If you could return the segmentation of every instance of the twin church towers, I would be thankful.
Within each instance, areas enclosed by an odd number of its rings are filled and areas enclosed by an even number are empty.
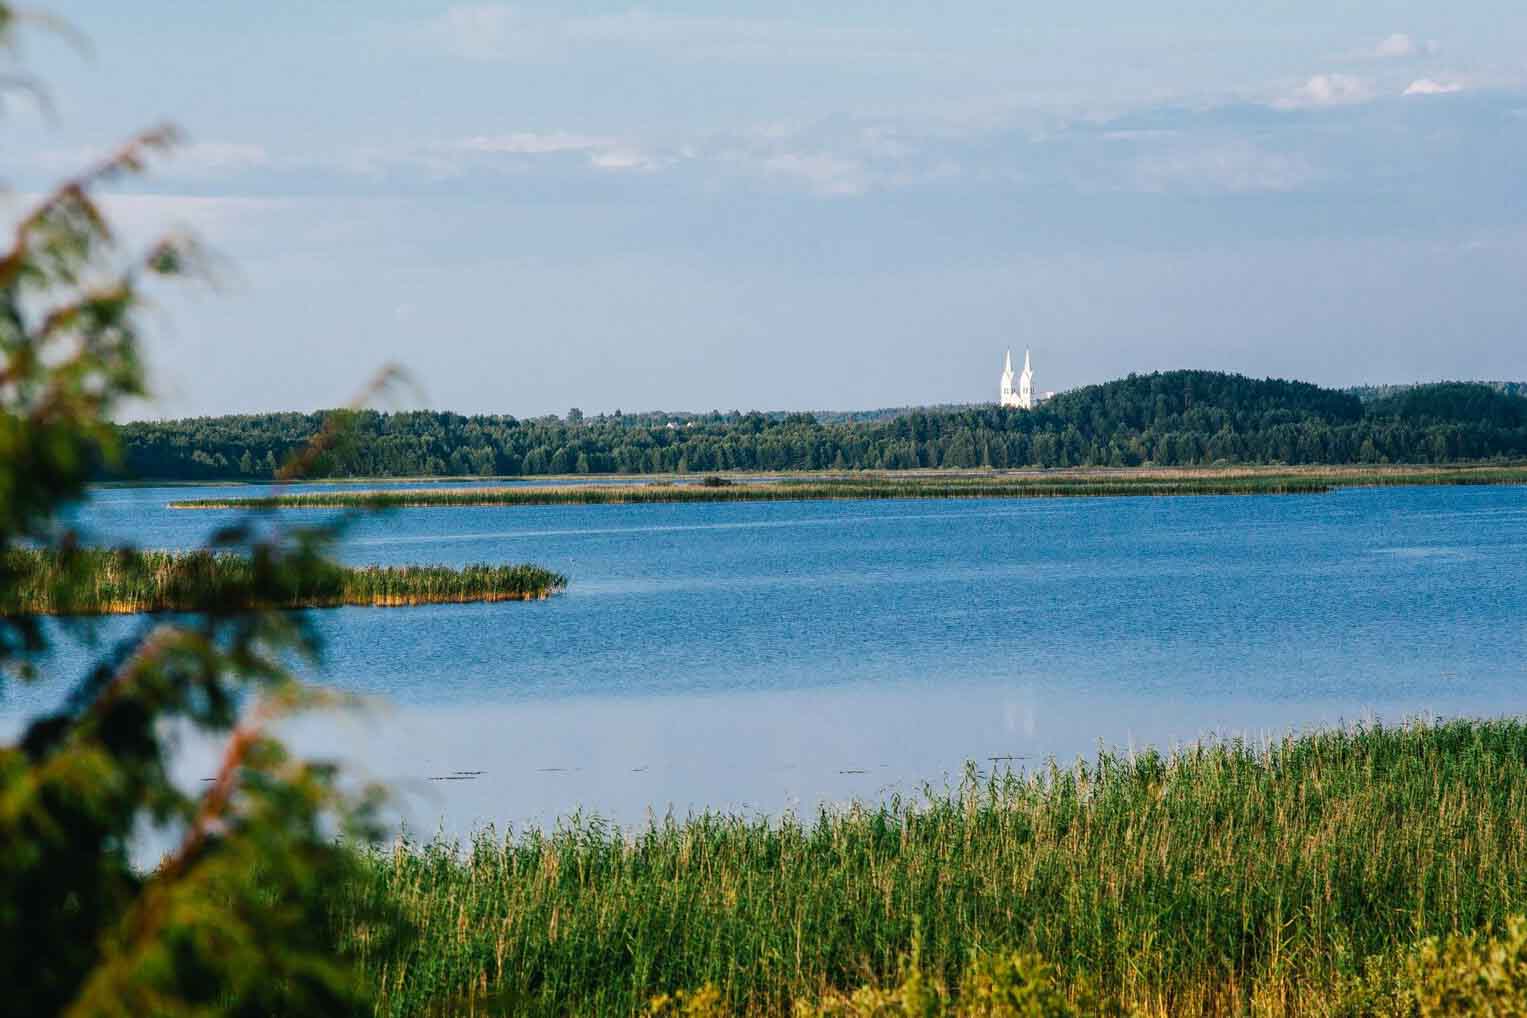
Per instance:
[[[1015,391],[1013,384],[1014,376],[1010,349],[1006,354],[1001,379],[1000,406],[1010,408],[1031,409],[1044,398],[1035,392],[1033,383],[1034,375],[1031,365],[1029,350],[1025,350],[1023,369]]]

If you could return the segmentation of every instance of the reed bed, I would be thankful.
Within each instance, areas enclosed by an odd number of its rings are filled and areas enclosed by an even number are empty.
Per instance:
[[[168,505],[177,509],[373,509],[441,507],[520,506],[826,500],[1089,497],[1282,494],[1321,493],[1342,487],[1409,485],[1527,484],[1527,467],[1501,467],[1333,469],[1250,469],[1193,471],[1114,471],[1008,475],[978,474],[962,477],[945,474],[899,477],[892,475],[839,476],[805,480],[790,476],[768,483],[641,483],[564,486],[302,492],[262,496],[177,500]]]
[[[452,998],[451,1012],[620,1016],[644,1013],[654,995],[711,986],[722,1014],[785,1016],[796,1001],[817,1001],[862,985],[895,986],[915,940],[928,978],[953,986],[971,959],[1016,950],[1046,961],[1073,1002],[1091,992],[1102,1012],[1150,1015],[1303,1015],[1332,1013],[1341,988],[1372,959],[1387,959],[1426,936],[1496,930],[1527,902],[1527,727],[1513,720],[1334,730],[1260,745],[1208,744],[1172,754],[1113,755],[1026,776],[970,777],[958,791],[780,821],[709,815],[660,822],[632,835],[596,821],[573,819],[553,833],[479,834],[465,846],[440,840],[371,851],[356,883],[343,889],[334,914],[343,930],[351,907],[380,900],[402,909],[420,931],[406,946],[368,951],[363,928],[353,930],[386,1016],[422,1013],[426,999]]]
[[[64,554],[22,548],[6,553],[0,587],[0,615],[114,614],[171,611],[230,610],[261,603],[266,607],[301,608],[349,605],[388,606],[543,599],[565,588],[567,577],[535,565],[470,565],[460,569],[440,566],[318,567],[284,580],[258,579],[250,559],[230,553],[149,551],[131,552],[103,549],[83,549]]]

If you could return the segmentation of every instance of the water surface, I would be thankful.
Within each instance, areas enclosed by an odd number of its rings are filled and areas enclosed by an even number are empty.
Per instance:
[[[655,812],[720,808],[774,813],[956,780],[967,759],[984,768],[1032,766],[1109,746],[1167,745],[1211,734],[1254,737],[1344,721],[1527,711],[1527,488],[1464,487],[1351,490],[1308,496],[754,503],[410,509],[359,521],[342,549],[352,563],[534,561],[570,575],[570,591],[545,603],[330,610],[316,613],[328,649],[323,680],[390,704],[363,719],[308,721],[297,734],[305,748],[336,752],[403,789],[414,825],[547,822],[578,808],[629,823]],[[164,509],[185,488],[100,491],[79,519],[97,537],[166,548],[192,547],[237,513]],[[12,722],[47,694],[38,691],[0,704]],[[77,645],[60,650],[54,668],[79,670],[84,652]],[[119,618],[102,625],[107,636],[133,625]],[[280,519],[323,519],[323,513],[284,513]]]

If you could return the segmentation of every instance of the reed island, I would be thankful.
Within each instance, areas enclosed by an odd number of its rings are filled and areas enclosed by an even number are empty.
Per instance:
[[[300,608],[355,606],[393,607],[432,604],[540,600],[564,590],[567,577],[537,565],[399,566],[324,566],[284,581],[278,577],[255,584],[257,564],[247,557],[229,553],[81,549],[65,552],[11,548],[0,562],[0,615],[86,615],[233,610],[255,607]],[[250,590],[272,590],[268,602],[251,603]]]

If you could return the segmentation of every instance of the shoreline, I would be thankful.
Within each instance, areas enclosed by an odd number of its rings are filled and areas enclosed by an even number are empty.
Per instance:
[[[1324,464],[1236,463],[1184,466],[969,467],[920,467],[904,469],[854,469],[838,468],[770,470],[766,469],[636,473],[492,474],[321,476],[284,480],[272,478],[184,479],[103,479],[90,482],[91,489],[246,487],[260,489],[312,484],[351,486],[402,484],[523,485],[553,486],[577,483],[697,483],[707,476],[767,480],[842,480],[860,478],[1008,478],[1149,476],[1153,477],[1363,472],[1386,473],[1447,470],[1527,469],[1527,459],[1484,459],[1430,463],[1422,462],[1373,464],[1351,463]]]
[[[169,509],[360,509],[844,500],[1095,497],[1157,497],[1202,495],[1321,494],[1344,488],[1407,486],[1527,484],[1527,464],[1441,467],[1295,467],[1168,469],[1130,468],[1039,471],[838,474],[807,479],[798,474],[762,475],[750,472],[742,482],[719,475],[685,475],[687,483],[657,480],[599,484],[488,486],[305,492],[257,496],[173,500]]]

